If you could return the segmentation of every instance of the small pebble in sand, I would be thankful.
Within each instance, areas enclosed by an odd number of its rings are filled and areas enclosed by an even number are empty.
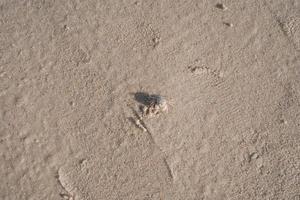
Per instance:
[[[250,160],[257,159],[259,157],[257,153],[256,154],[255,152],[250,155]]]
[[[63,26],[64,30],[66,30],[66,31],[70,29],[70,27],[66,25]]]
[[[60,194],[61,197],[66,200],[73,200],[75,199],[71,196],[67,194]]]
[[[228,9],[224,4],[220,3],[216,4],[216,7],[223,10],[227,10]]]
[[[159,45],[160,41],[160,37],[158,36],[154,37],[152,40],[154,48],[155,47]]]
[[[229,27],[233,27],[233,24],[232,23],[224,22],[225,25]]]

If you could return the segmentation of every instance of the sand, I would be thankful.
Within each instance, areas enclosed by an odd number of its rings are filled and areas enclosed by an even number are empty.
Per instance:
[[[296,0],[244,0],[240,1],[190,0],[185,1],[173,0],[125,0],[119,1],[84,0],[0,0],[0,200],[61,200],[199,200],[300,200],[300,2]],[[168,110],[151,117],[141,115],[140,107],[143,103],[136,94],[162,95],[168,103]]]

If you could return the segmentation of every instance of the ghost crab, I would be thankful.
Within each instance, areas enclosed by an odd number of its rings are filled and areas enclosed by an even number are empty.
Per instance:
[[[160,95],[148,95],[144,105],[140,107],[140,109],[142,113],[143,116],[152,117],[161,114],[162,112],[166,112],[168,109],[168,107],[166,99]]]
[[[147,132],[151,135],[147,126],[144,120],[145,118],[149,118],[160,114],[163,112],[167,112],[168,110],[168,104],[165,98],[159,95],[150,95],[147,93],[141,92],[137,92],[135,93],[134,94],[135,100],[140,104],[139,108],[139,112],[137,111],[133,108],[131,108],[135,117],[130,118],[136,126],[145,132]]]

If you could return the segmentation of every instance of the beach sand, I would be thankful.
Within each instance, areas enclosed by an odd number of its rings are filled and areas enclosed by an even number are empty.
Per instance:
[[[300,2],[296,0],[243,0],[239,1],[181,0],[124,0],[120,1],[88,0],[0,0],[0,199],[7,200],[172,200],[300,200]],[[168,104],[168,110],[153,116],[142,116],[143,95],[162,95]]]

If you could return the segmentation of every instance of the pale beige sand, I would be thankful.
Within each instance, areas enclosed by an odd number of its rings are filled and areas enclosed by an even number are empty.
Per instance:
[[[240,200],[248,199],[300,200],[300,0],[243,0],[239,1],[193,0],[124,0],[120,1],[88,0],[0,0],[0,200],[42,200],[46,199],[107,200]],[[134,98],[134,92],[145,92],[164,95],[169,103],[169,111],[151,119],[143,118],[147,131],[144,132],[133,123],[139,104]],[[223,3],[229,9],[225,10],[216,7],[216,3]]]

